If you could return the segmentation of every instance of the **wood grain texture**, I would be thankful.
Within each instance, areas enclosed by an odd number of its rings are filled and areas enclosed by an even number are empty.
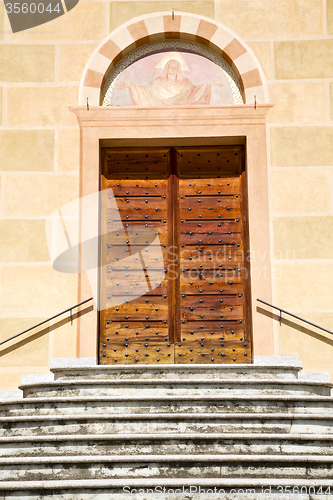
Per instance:
[[[188,322],[182,325],[180,341],[188,341],[192,342],[196,340],[205,341],[244,341],[244,325],[236,321],[227,321],[219,322],[209,321],[207,322],[201,321],[199,322]]]
[[[156,342],[140,342],[116,343],[112,342],[110,346],[105,342],[100,344],[101,358],[101,363],[112,364],[151,364],[162,363],[160,364],[174,363],[174,344],[163,342]]]
[[[104,150],[104,160],[102,184],[104,189],[112,189],[113,197],[105,197],[104,222],[107,231],[103,241],[103,254],[106,264],[104,270],[103,299],[106,309],[101,315],[100,362],[105,364],[140,363],[238,363],[251,362],[251,351],[248,283],[246,197],[244,166],[244,148],[240,145],[215,147],[126,149]],[[123,222],[123,229],[111,231],[119,217]]]
[[[117,149],[105,151],[104,184],[108,190],[105,213],[106,235],[104,239],[106,266],[104,280],[104,289],[106,309],[103,316],[100,350],[100,363],[139,363],[156,362],[157,357],[147,356],[147,349],[142,342],[149,343],[163,342],[164,347],[169,338],[169,312],[168,303],[169,285],[167,265],[170,227],[168,212],[167,196],[169,188],[170,166],[169,148],[144,150],[140,149]],[[123,229],[112,231],[114,224],[120,217],[123,222]],[[167,362],[170,357],[164,353],[160,361]],[[130,352],[127,348],[129,340],[132,342]]]
[[[115,179],[108,179],[108,188],[112,188],[114,196],[121,196],[123,197],[131,194],[135,196],[148,196],[146,195],[160,196],[165,194],[167,179],[161,179],[158,183],[153,180],[139,179],[124,179],[120,180],[119,178]]]
[[[182,178],[179,179],[179,188],[181,191],[183,196],[205,196],[232,195],[240,191],[240,181],[239,177],[229,177],[217,178],[216,175],[214,179],[214,177],[205,182],[201,179],[194,178],[190,181]]]
[[[182,342],[175,345],[175,363],[180,364],[211,364],[234,363],[251,363],[251,344],[248,342],[234,342],[206,341],[202,342],[198,341],[192,342]]]

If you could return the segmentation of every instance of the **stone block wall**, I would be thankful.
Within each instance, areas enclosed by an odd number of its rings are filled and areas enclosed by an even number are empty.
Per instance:
[[[84,67],[95,48],[112,30],[136,16],[170,9],[198,14],[218,21],[241,37],[255,53],[268,81],[270,100],[275,105],[268,115],[268,149],[271,237],[271,252],[274,283],[273,296],[275,304],[333,330],[333,198],[332,194],[333,144],[333,0],[177,0],[173,1],[157,0],[80,0],[79,4],[67,14],[44,25],[13,34],[2,2],[0,6],[0,341],[25,329],[77,302],[77,275],[60,274],[52,269],[46,243],[44,226],[46,217],[61,205],[77,198],[79,194],[79,131],[76,119],[67,107],[77,104],[79,81]],[[48,372],[50,357],[76,357],[76,327],[66,320],[44,327],[0,347],[0,390],[17,389],[22,374]],[[305,369],[313,371],[332,371],[333,337],[310,328],[295,326],[296,321],[291,320],[280,325],[276,322],[275,355],[301,356]]]

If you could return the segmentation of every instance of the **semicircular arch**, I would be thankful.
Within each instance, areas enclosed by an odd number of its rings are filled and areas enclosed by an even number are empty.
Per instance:
[[[101,102],[102,89],[110,72],[121,59],[134,49],[151,42],[167,39],[175,39],[196,41],[207,46],[225,59],[235,72],[242,90],[244,103],[249,104],[255,101],[259,104],[268,103],[268,93],[266,80],[262,69],[257,59],[250,48],[231,30],[212,20],[198,15],[180,12],[173,15],[169,12],[159,12],[138,17],[120,26],[107,37],[96,49],[88,61],[82,75],[79,90],[79,105],[86,105],[88,99],[89,105],[99,106]]]

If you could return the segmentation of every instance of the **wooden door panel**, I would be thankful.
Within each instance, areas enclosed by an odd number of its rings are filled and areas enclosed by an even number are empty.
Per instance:
[[[116,311],[118,312],[113,312],[112,316],[112,320],[116,322],[122,322],[127,321],[131,322],[138,321],[144,322],[145,321],[154,321],[163,320],[167,321],[168,315],[168,310],[164,311],[160,309],[157,310],[153,310],[148,313],[140,310],[139,309],[137,313],[135,310],[129,310],[125,312]]]
[[[122,271],[126,269],[135,270],[143,270],[143,265],[152,272],[155,270],[155,272],[162,272],[165,266],[163,257],[161,251],[159,257],[148,256],[148,255],[142,253],[138,258],[136,255],[130,256],[125,260],[122,261],[117,259],[109,264],[108,270],[118,271]]]
[[[119,211],[124,210],[130,214],[138,208],[138,210],[154,210],[158,209],[158,211],[162,210],[166,210],[167,206],[165,195],[163,196],[147,195],[144,197],[137,197],[133,195],[126,197],[115,197]],[[113,200],[108,198],[107,203],[107,207],[110,211],[114,204]]]
[[[163,342],[154,342],[150,341],[145,343],[141,342],[118,343],[110,342],[104,342],[100,344],[101,362],[111,364],[153,364],[158,363],[163,364],[174,363],[174,348],[173,344]]]
[[[192,197],[194,198],[187,197],[180,201],[180,217],[184,219],[217,219],[222,218],[233,219],[241,217],[240,204],[241,199],[234,199],[230,197],[223,197],[217,199],[198,197]]]
[[[114,262],[123,259],[131,258],[135,260],[141,258],[150,263],[154,261],[160,262],[162,258],[162,262],[168,258],[169,250],[165,244],[165,248],[161,245],[156,245],[152,244],[148,246],[146,244],[142,245],[114,245],[108,244],[106,250],[106,255],[109,262]]]
[[[217,284],[221,287],[229,285],[240,284],[243,280],[242,273],[242,269],[235,267],[237,268],[219,268],[215,270],[199,269],[194,269],[186,271],[182,271],[180,278],[181,285],[194,285],[209,287],[213,286]]]
[[[230,146],[218,148],[219,147],[208,147],[187,148],[176,148],[179,155],[178,158],[178,162],[180,170],[190,162],[198,167],[206,166],[206,164],[216,162],[220,166],[226,169],[229,163],[240,171],[242,165],[241,150],[242,148],[238,146]]]
[[[193,208],[189,209],[185,207],[181,209],[180,214],[181,218],[186,221],[201,220],[214,220],[218,219],[221,220],[233,218],[241,218],[241,212],[237,208],[229,207],[213,207],[209,210],[209,206],[205,209]],[[150,218],[153,219],[153,217]]]
[[[231,167],[227,170],[223,172],[220,167],[212,168],[205,170],[199,171],[199,169],[195,169],[190,165],[179,173],[179,178],[188,182],[191,183],[195,180],[202,180],[204,186],[205,183],[209,187],[213,179],[226,179],[239,175],[239,172]]]
[[[213,177],[221,176],[217,178],[225,178],[237,175],[240,173],[240,168],[238,164],[228,160],[222,161],[217,158],[207,159],[202,161],[202,157],[198,158],[192,156],[191,161],[178,156],[179,178],[184,179],[201,179],[204,181]]]
[[[224,295],[241,294],[243,291],[243,284],[236,285],[238,284],[223,284],[223,285],[216,283],[212,285],[206,285],[199,283],[192,282],[192,286],[190,283],[186,284],[180,284],[180,290],[182,295],[215,294]]]
[[[125,174],[122,172],[120,173],[115,173],[108,175],[109,179],[112,181],[119,181],[121,176],[121,179],[125,180],[129,180],[136,181],[137,183],[141,180],[144,181],[151,180],[149,181],[154,181],[154,183],[158,183],[161,181],[166,180],[168,179],[168,175],[167,173],[153,172],[148,173],[148,172],[137,173],[135,172],[130,172]]]
[[[188,179],[180,178],[179,181],[179,188],[183,196],[206,196],[231,195],[240,192],[240,181],[239,177],[227,177],[219,178],[215,177],[205,181],[202,178],[200,179],[193,178],[190,183]]]
[[[108,219],[117,220],[120,213],[122,220],[130,219],[131,220],[146,220],[144,219],[152,220],[152,219],[156,220],[165,219],[167,212],[167,208],[166,199],[162,199],[161,197],[148,197],[144,198],[140,197],[134,198],[116,198],[118,208],[114,208],[111,204],[107,207],[106,216]]]
[[[161,155],[157,155],[149,162],[149,158],[143,157],[139,160],[135,160],[133,157],[135,153],[131,153],[129,158],[118,158],[114,160],[108,160],[106,168],[110,179],[120,179],[134,178],[145,179],[147,176],[151,181],[155,176],[158,178],[167,178],[168,173],[167,164],[168,159],[167,156]]]
[[[223,234],[230,233],[241,233],[241,224],[240,220],[235,220],[225,220],[216,222],[212,221],[207,222],[205,221],[195,222],[191,221],[187,221],[186,224],[182,223],[180,225],[180,237],[183,238],[183,235],[213,235],[222,237]]]
[[[132,271],[138,271],[136,272],[142,271],[144,264],[146,268],[149,269],[149,273],[156,273],[159,277],[159,273],[163,272],[163,265],[162,258],[157,260],[154,257],[150,259],[144,257],[143,253],[143,260],[139,257],[133,256],[127,257],[126,261],[116,260],[109,265],[111,266],[107,266],[107,273],[114,271],[119,271],[124,272],[125,269]]]
[[[168,317],[168,302],[167,298],[158,296],[146,301],[139,300],[142,298],[130,301],[127,303],[118,305],[109,313],[113,321],[119,322],[127,320],[130,321],[167,321]]]
[[[157,183],[154,179],[142,179],[138,180],[134,179],[110,179],[108,182],[108,188],[112,188],[114,196],[124,197],[127,195],[132,194],[135,196],[148,196],[146,195],[160,196],[165,194],[166,187],[167,183],[167,178],[161,180]]]
[[[166,303],[167,296],[161,295],[156,295],[156,297],[151,297],[141,296],[133,299],[129,299],[125,294],[121,297],[124,301],[120,307],[122,309],[126,309],[130,307],[149,309],[153,307],[164,307]]]
[[[235,242],[227,245],[206,245],[202,244],[196,245],[184,245],[180,250],[180,257],[185,259],[186,258],[192,257],[192,260],[197,259],[201,259],[206,260],[213,256],[216,259],[222,258],[230,256],[235,257],[243,257],[243,250],[242,245]]]
[[[175,363],[211,363],[244,362],[251,359],[251,346],[248,340],[246,312],[247,302],[245,290],[247,286],[248,277],[246,266],[244,239],[245,232],[243,178],[243,161],[241,148],[236,147],[223,150],[216,148],[193,149],[185,148],[177,148],[177,158],[179,181],[180,246],[179,250],[180,268],[180,299],[181,321],[179,343],[175,345]],[[229,343],[227,349],[222,339]]]
[[[204,165],[198,163],[194,163],[186,163],[179,165],[179,178],[184,180],[189,179],[201,179],[204,185],[208,185],[213,178],[222,179],[226,179],[235,176],[239,175],[238,167],[230,164],[225,164],[227,165],[208,163]]]
[[[165,248],[168,242],[167,237],[168,236],[165,230],[162,225],[156,231],[152,228],[152,233],[147,233],[147,227],[134,225],[132,228],[128,228],[127,231],[115,232],[111,234],[107,234],[105,238],[105,243],[113,247],[117,246],[134,245],[141,245],[143,250],[147,245],[160,244]],[[158,239],[156,238],[158,235]]]
[[[162,269],[164,266],[164,261],[161,249],[159,249],[158,257],[153,256],[156,254],[151,255],[140,252],[140,255],[136,254],[128,256],[126,260],[121,261],[120,256],[118,259],[116,256],[113,262],[111,260],[110,268],[114,269],[142,269],[143,263],[146,267],[158,269]]]
[[[103,189],[113,189],[114,198],[105,199],[105,225],[122,220],[123,228],[106,235],[103,241],[102,260],[105,264],[103,296],[105,311],[101,313],[100,361],[107,364],[188,363],[242,363],[251,361],[251,346],[248,327],[247,262],[243,148],[239,146],[227,147],[216,147],[107,150],[105,155]]]
[[[241,233],[207,234],[196,234],[191,231],[191,235],[190,233],[180,235],[180,241],[181,245],[187,245],[191,244],[194,245],[198,244],[211,245],[232,245],[241,244]]]
[[[122,299],[128,295],[137,295],[139,290],[140,294],[163,296],[168,293],[168,284],[167,279],[154,281],[154,272],[148,274],[149,279],[133,280],[128,280],[126,276],[122,279],[118,277],[117,281],[106,280],[106,287],[107,299],[110,305],[112,298],[116,299],[118,304]],[[142,263],[141,268],[142,270]]]
[[[111,246],[106,246],[105,254],[109,260],[110,268],[119,270],[123,269],[136,268],[136,262],[140,261],[144,261],[143,263],[151,264],[151,267],[163,269],[163,262],[168,260],[169,256],[169,251],[167,247],[163,248],[163,245],[150,245],[141,249],[133,245],[133,246],[124,247],[119,245],[112,248]]]
[[[148,180],[152,181],[155,179],[168,179],[168,174],[167,167],[165,162],[162,162],[162,164],[157,164],[144,169],[142,164],[133,166],[135,168],[123,167],[117,168],[113,170],[110,164],[110,170],[107,176],[112,180],[143,180]]]
[[[129,155],[113,154],[114,159],[107,159],[107,169],[110,175],[118,173],[119,177],[131,173],[136,173],[149,172],[153,171],[157,173],[166,171],[167,151],[165,155],[158,152],[148,154],[148,156],[139,152],[135,153],[131,152]]]
[[[244,298],[242,294],[236,295],[221,296],[220,294],[214,295],[216,296],[206,295],[188,296],[182,297],[182,306],[187,308],[188,307],[193,308],[198,310],[210,308],[218,309],[227,307],[232,306],[232,307],[244,305]]]
[[[232,307],[226,306],[218,308],[203,308],[201,309],[182,306],[181,311],[181,318],[190,322],[194,321],[215,320],[223,319],[224,320],[241,320],[243,317],[243,306],[236,306]]]
[[[105,325],[106,331],[106,340],[109,340],[117,342],[128,340],[131,338],[137,341],[147,341],[151,340],[156,341],[168,341],[168,324],[161,321],[157,321],[155,322],[151,321],[147,324],[146,322],[121,322],[109,321],[107,320]]]
[[[117,283],[127,284],[127,282],[132,283],[140,282],[145,281],[149,287],[149,282],[154,285],[156,285],[159,279],[163,277],[163,271],[156,269],[149,268],[148,271],[142,271],[142,264],[140,269],[132,269],[126,266],[126,269],[121,268],[117,268],[114,266],[110,266],[109,271],[106,276],[106,286],[118,286]],[[116,290],[114,288],[112,293],[114,294]]]
[[[179,203],[180,209],[180,216],[182,213],[182,209],[193,211],[194,209],[203,210],[217,210],[215,215],[218,215],[218,209],[228,209],[228,207],[240,210],[241,202],[240,198],[235,198],[231,196],[221,196],[217,197],[209,196],[204,197],[200,196],[188,196],[186,197],[180,197],[182,198]]]
[[[247,342],[230,342],[207,341],[203,342],[183,342],[175,344],[175,363],[188,364],[203,364],[242,363],[250,362],[251,358],[251,345]]]
[[[192,323],[187,323],[181,324],[181,341],[183,338],[183,336],[194,336],[192,340],[196,339],[206,335],[208,337],[213,333],[218,335],[220,330],[222,337],[236,335],[240,337],[244,336],[244,323],[237,321],[201,321],[194,324]],[[240,340],[244,340],[241,337]]]
[[[187,341],[191,342],[198,341],[244,341],[244,325],[241,323],[230,321],[221,323],[210,321],[208,322],[192,323],[188,323],[181,328],[181,337],[180,341]]]
[[[213,251],[211,253],[207,252],[202,252],[198,253],[196,249],[191,249],[191,247],[187,247],[185,251],[180,254],[180,261],[181,269],[193,269],[208,268],[217,269],[220,267],[224,267],[229,265],[242,266],[243,260],[243,255],[242,251],[237,249],[231,248],[227,251],[223,252]]]
[[[167,199],[169,188],[170,166],[170,148],[144,150],[138,149],[111,150],[105,157],[104,174],[104,189],[113,189],[114,199],[107,197],[105,205],[105,216],[106,224],[122,219],[123,229],[112,233],[104,239],[104,258],[106,263],[104,293],[105,309],[102,315],[102,321],[105,326],[101,337],[100,352],[101,363],[145,363],[156,362],[156,356],[149,355],[149,349],[144,345],[163,343],[164,350],[160,357],[165,363],[170,351],[173,359],[173,348],[169,349],[166,343],[169,339],[169,288],[167,262],[170,239],[170,232]]]

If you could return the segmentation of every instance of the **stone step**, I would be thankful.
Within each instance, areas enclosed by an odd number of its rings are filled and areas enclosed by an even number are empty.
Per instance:
[[[0,401],[0,416],[6,416],[53,415],[72,415],[78,413],[84,413],[88,415],[133,414],[156,414],[173,413],[177,414],[188,413],[198,414],[205,413],[231,413],[247,413],[251,414],[262,413],[276,413],[280,412],[291,414],[321,414],[329,419],[332,415],[333,401],[332,396],[304,395],[295,394],[289,395],[282,394],[272,395],[242,395],[226,394],[217,396],[204,394],[197,396],[181,396],[177,395],[167,396],[137,396],[133,397],[113,396],[84,396],[37,398],[30,398],[7,401]]]
[[[239,394],[291,394],[295,393],[302,394],[315,394],[325,396],[330,396],[333,385],[329,382],[308,382],[300,380],[273,380],[269,379],[251,380],[230,379],[217,381],[203,378],[199,381],[187,380],[123,380],[119,379],[101,380],[64,380],[59,383],[58,381],[23,384],[19,387],[23,392],[24,398],[34,397],[79,396],[97,395],[102,396],[112,395],[131,396],[144,395],[148,396],[155,395],[211,395],[221,395],[226,393]]]
[[[275,456],[269,455],[230,455],[226,456],[216,455],[200,455],[183,455],[179,456],[169,455],[154,455],[138,456],[128,455],[112,457],[108,456],[96,456],[38,457],[0,458],[0,481],[16,480],[14,482],[25,481],[40,481],[53,480],[55,471],[64,480],[155,478],[172,478],[176,477],[189,478],[197,478],[199,470],[200,478],[228,478],[232,479],[268,477],[272,479],[281,478],[287,478],[291,480],[303,478],[310,479],[317,479],[319,473],[321,479],[332,479],[333,456],[312,456],[302,455],[298,456],[282,455]]]
[[[261,366],[249,364],[241,365],[143,365],[118,365],[78,367],[54,367],[50,369],[54,376],[54,380],[84,380],[88,378],[92,380],[118,379],[127,380],[193,380],[200,381],[203,376],[206,379],[210,378],[216,380],[234,379],[247,380],[251,379],[257,380],[262,378],[276,380],[296,380],[302,367],[298,366]],[[326,374],[315,374],[321,376],[321,380],[328,381]]]
[[[302,454],[313,455],[333,455],[333,434],[292,434],[284,433],[278,434],[260,433],[256,434],[248,433],[198,433],[130,434],[123,435],[114,434],[92,435],[64,435],[0,437],[0,456],[5,457],[53,456],[80,455],[92,456],[96,454],[109,456],[130,454],[131,455],[139,455],[157,454],[164,455],[203,454],[220,454],[224,455],[249,454],[277,455],[282,454],[298,455]]]
[[[138,433],[142,434],[167,433],[210,433],[214,432],[233,433],[288,433],[329,434],[333,433],[333,416],[324,418],[321,414],[309,415],[305,414],[269,413],[256,414],[244,413],[233,414],[227,413],[207,413],[197,414],[193,413],[173,414],[146,414],[88,415],[84,414],[62,415],[52,415],[0,417],[0,436],[4,437],[17,436],[33,436],[70,434],[74,435],[101,434],[115,434]]]
[[[333,479],[248,478],[244,477],[239,479],[231,478],[158,478],[79,480],[24,481],[0,482],[0,500],[45,500],[105,500],[115,499],[152,500],[157,497],[166,500],[211,500],[215,499],[232,500],[284,500],[292,498],[299,500],[333,500]],[[295,495],[291,496],[294,490]]]

